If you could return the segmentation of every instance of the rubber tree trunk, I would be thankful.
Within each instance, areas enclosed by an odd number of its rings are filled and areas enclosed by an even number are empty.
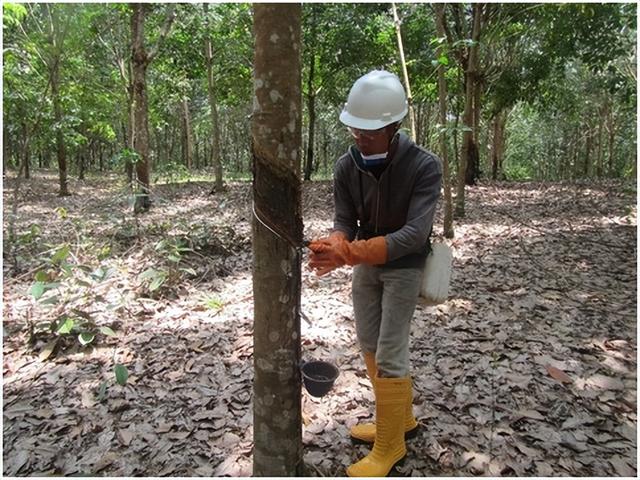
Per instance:
[[[253,5],[255,50],[254,67],[254,103],[251,129],[252,133],[254,215],[253,226],[254,355],[254,437],[253,476],[302,476],[300,336],[301,241],[302,233],[300,180],[301,124],[301,4],[264,4]]]
[[[146,72],[148,64],[148,57],[144,43],[145,9],[144,4],[132,4],[133,11],[131,19],[132,35],[132,76],[133,132],[133,149],[138,155],[135,171],[138,185],[134,209],[136,213],[148,210],[150,206],[150,168],[148,118],[148,106],[146,82]]]
[[[478,57],[476,54],[475,58],[476,64],[473,70],[475,73],[473,79],[473,89],[472,116],[473,120],[472,129],[472,140],[468,150],[466,177],[465,181],[467,185],[475,185],[480,176],[479,138],[480,122],[480,102],[482,90],[481,84],[478,80]]]
[[[439,134],[440,153],[442,158],[443,170],[444,206],[444,222],[443,229],[445,238],[454,238],[453,219],[453,211],[451,189],[451,182],[449,160],[446,131],[447,119],[447,109],[446,105],[447,97],[447,92],[445,76],[444,65],[438,64],[438,75],[439,123],[441,127]],[[444,4],[434,4],[436,15],[436,25],[439,38],[444,38],[445,34],[444,25]],[[441,58],[444,49],[442,44],[439,45],[437,54],[437,58]]]
[[[22,169],[24,172],[25,179],[30,179],[30,136],[28,126],[26,122],[22,123],[23,136],[22,155],[23,153],[22,165]],[[18,177],[20,176],[18,173]]]
[[[189,109],[188,98],[184,97],[182,101],[183,121],[183,138],[184,142],[183,147],[183,160],[184,164],[188,170],[192,170],[193,156],[193,139]]]
[[[133,120],[133,148],[139,157],[136,164],[136,172],[138,187],[134,209],[136,213],[147,211],[150,206],[150,176],[151,170],[150,157],[148,119],[148,106],[146,80],[146,74],[147,68],[156,55],[164,38],[168,33],[175,16],[175,4],[168,4],[167,13],[164,24],[154,46],[147,53],[144,40],[145,12],[148,4],[132,3],[131,27],[132,57],[132,96]]]
[[[608,145],[608,175],[613,178],[614,174],[614,159],[615,125],[614,109],[612,106],[609,110],[609,114],[607,118]]]
[[[51,75],[51,86],[54,116],[55,122],[57,126],[56,133],[56,152],[59,174],[59,196],[69,196],[67,168],[67,162],[63,128],[62,129],[63,117],[59,89],[59,54],[52,60]]]
[[[208,94],[212,126],[211,139],[211,155],[214,167],[215,183],[214,188],[218,191],[223,190],[223,174],[220,143],[220,132],[214,73],[213,70],[213,54],[211,41],[209,33],[208,3],[203,4],[205,20],[205,24],[207,27],[207,33],[205,36],[205,51],[207,70]]]
[[[467,69],[465,76],[465,108],[463,117],[463,121],[465,128],[463,135],[462,146],[458,171],[455,216],[461,219],[465,214],[465,196],[466,174],[469,157],[474,152],[473,131],[473,102],[478,50],[478,42],[480,34],[482,4],[473,4],[473,18],[472,37],[473,43],[469,48],[469,53]]]
[[[492,124],[493,137],[492,142],[492,157],[491,161],[492,165],[492,180],[504,179],[502,166],[503,166],[505,139],[505,131],[506,121],[508,117],[508,110],[501,110],[494,118]]]

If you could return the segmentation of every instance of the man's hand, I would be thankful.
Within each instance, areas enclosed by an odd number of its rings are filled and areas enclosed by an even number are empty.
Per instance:
[[[344,237],[339,238],[332,235],[330,237],[312,241],[309,247],[312,251],[309,264],[310,268],[315,269],[318,276],[321,276],[345,264],[352,265],[363,263],[374,265],[384,264],[387,259],[387,251],[385,238],[381,236],[366,240],[360,240],[348,243]]]
[[[346,234],[340,231],[333,231],[329,237],[325,237],[317,240],[312,240],[308,248],[313,251],[310,256],[309,268],[316,270],[316,275],[321,276],[345,264],[339,253],[342,249],[337,247],[343,243],[347,243]]]

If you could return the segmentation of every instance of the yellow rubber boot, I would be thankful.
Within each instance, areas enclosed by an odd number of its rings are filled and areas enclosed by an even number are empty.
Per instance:
[[[375,439],[376,428],[374,423],[365,423],[353,426],[350,431],[350,435],[353,441],[360,443],[373,443]],[[410,387],[405,406],[404,427],[405,440],[412,438],[416,435],[418,424],[413,415],[413,410],[412,406],[413,398],[413,391]],[[377,375],[377,368],[375,358],[375,353],[365,352],[364,357],[369,377],[373,385]]]
[[[376,398],[376,436],[372,451],[366,457],[347,468],[347,475],[351,477],[384,477],[390,472],[394,465],[404,458],[406,454],[403,420],[405,413],[405,405],[408,392],[411,388],[411,380],[407,377],[402,378],[376,378],[374,389]]]

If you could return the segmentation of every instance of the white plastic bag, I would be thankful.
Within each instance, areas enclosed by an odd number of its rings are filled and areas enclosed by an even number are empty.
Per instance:
[[[443,243],[434,243],[426,261],[420,293],[420,300],[423,305],[436,305],[445,302],[448,297],[449,288],[452,266],[452,252],[450,247]]]

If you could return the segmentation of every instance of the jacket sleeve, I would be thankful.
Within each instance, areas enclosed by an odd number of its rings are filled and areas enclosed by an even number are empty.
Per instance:
[[[430,154],[429,159],[421,165],[417,173],[412,196],[410,202],[405,225],[395,232],[386,236],[387,246],[387,260],[391,261],[406,255],[420,252],[424,247],[433,224],[437,203],[439,198],[442,178],[442,168],[440,159]]]
[[[348,241],[354,240],[357,232],[357,213],[349,187],[348,173],[343,163],[349,159],[342,158],[336,164],[334,171],[334,202],[335,210],[333,231],[338,230],[344,232],[347,236]]]

